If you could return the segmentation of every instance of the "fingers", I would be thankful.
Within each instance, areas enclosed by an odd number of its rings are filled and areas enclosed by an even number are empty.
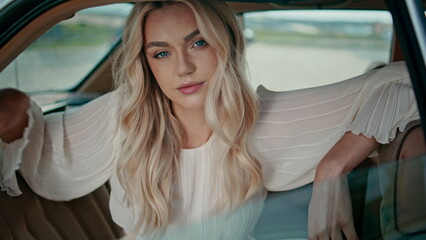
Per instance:
[[[312,235],[307,238],[310,240],[329,240],[330,238],[328,232],[323,232],[325,233],[320,233],[316,235]]]
[[[344,240],[342,239],[351,240],[358,240],[358,238],[353,221],[346,221],[343,223],[339,223],[332,221],[322,221],[313,223],[311,222],[308,226],[309,240]]]
[[[339,229],[333,229],[335,230],[331,231],[331,235],[330,235],[332,240],[343,240],[343,235],[341,230]]]
[[[308,224],[309,240],[341,240],[345,239],[352,240],[358,240],[353,221],[352,214],[352,208],[349,190],[346,178],[342,177],[334,181],[325,182],[318,184],[314,184],[314,187],[308,212]]]
[[[355,223],[351,222],[343,226],[342,230],[344,234],[345,235],[347,240],[358,240],[358,237],[355,229],[354,224]]]
[[[339,230],[335,229],[336,230],[332,230],[329,234],[329,232],[325,232],[318,234],[314,236],[310,236],[309,239],[310,240],[344,240],[343,235],[340,229]],[[349,240],[353,240],[348,238],[347,238]]]
[[[354,228],[351,229],[349,228],[345,229],[334,229],[329,232],[323,232],[316,235],[309,236],[308,240],[345,240],[343,239],[350,240],[358,240],[358,238]],[[345,238],[343,237],[344,235],[345,237]]]

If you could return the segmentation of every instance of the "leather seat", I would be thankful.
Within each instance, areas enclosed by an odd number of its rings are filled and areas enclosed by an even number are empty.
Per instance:
[[[57,202],[47,200],[35,194],[29,187],[21,176],[17,174],[19,185],[23,194],[17,197],[10,197],[4,192],[0,192],[0,239],[5,240],[30,240],[34,239],[41,240],[99,240],[117,239],[123,236],[123,230],[117,225],[112,220],[109,208],[109,190],[106,184],[86,196],[71,201]]]
[[[394,141],[389,144],[383,145],[379,148],[379,155],[378,159],[379,167],[379,172],[382,191],[381,218],[382,231],[385,239],[426,239],[426,155],[412,159],[400,160],[399,158],[402,146],[404,141],[413,130],[421,126],[421,121],[413,121],[408,124],[404,132],[398,133]]]

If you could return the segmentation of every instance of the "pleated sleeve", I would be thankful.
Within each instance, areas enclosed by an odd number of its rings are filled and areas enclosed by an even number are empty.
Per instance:
[[[345,131],[351,131],[356,134],[362,134],[368,137],[374,137],[380,144],[386,144],[393,140],[398,130],[403,131],[408,123],[413,120],[419,119],[417,105],[408,72],[404,64],[402,62],[393,64],[378,71],[370,77],[372,79],[367,79],[358,97],[355,101],[348,115],[349,119],[344,123],[346,127]]]
[[[115,156],[119,142],[116,120],[114,116],[116,109],[116,91],[100,97],[77,109],[72,108],[63,112],[43,116],[40,108],[33,102],[28,110],[29,122],[24,131],[23,137],[9,144],[1,143],[1,166],[0,185],[3,191],[7,191],[9,195],[21,195],[14,171],[19,170],[34,192],[48,199],[55,200],[68,200],[85,195],[96,189],[109,179],[115,166]]]
[[[342,82],[314,88],[284,92],[272,92],[260,86],[257,91],[261,101],[261,110],[259,119],[253,131],[251,138],[252,148],[255,155],[261,162],[265,187],[271,191],[280,191],[292,189],[306,184],[314,180],[316,166],[334,144],[348,131],[374,138],[381,143],[387,143],[395,137],[396,131],[403,131],[407,123],[419,118],[417,107],[406,67],[402,61],[368,73]]]

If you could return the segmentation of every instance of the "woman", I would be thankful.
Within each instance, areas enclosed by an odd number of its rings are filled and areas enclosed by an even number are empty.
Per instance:
[[[109,179],[112,187],[110,206],[113,219],[124,228],[129,239],[162,237],[176,239],[247,239],[260,213],[266,190],[281,191],[297,187],[312,181],[321,182],[347,173],[374,150],[380,142],[389,142],[397,128],[403,129],[407,122],[418,117],[410,92],[407,75],[393,74],[397,72],[406,73],[404,67],[400,64],[331,86],[286,93],[273,93],[261,88],[257,91],[262,101],[260,111],[256,97],[247,84],[244,74],[244,41],[235,16],[222,1],[183,0],[179,1],[146,1],[136,4],[127,22],[122,45],[116,55],[115,77],[117,81],[117,90],[93,101],[80,109],[43,117],[39,108],[33,103],[29,105],[27,97],[19,92],[7,90],[18,102],[2,93],[2,125],[0,138],[9,144],[3,144],[4,168],[1,186],[11,194],[20,194],[14,176],[14,170],[19,169],[34,191],[47,198],[57,200],[72,199],[89,193]],[[347,198],[347,187],[344,183],[331,185],[338,190],[324,192],[314,190],[311,206],[310,229],[312,238],[332,237],[339,240],[341,232],[349,239],[356,239],[348,205],[337,206],[339,215],[332,225],[334,231],[328,232],[329,227],[320,225],[329,215],[316,212],[330,206],[323,200],[336,193]],[[401,89],[399,93],[405,101],[395,118],[380,131],[364,119],[366,115],[388,118],[389,112],[371,113],[371,107],[395,104],[393,100],[375,99],[376,95],[388,94],[394,89]],[[201,221],[196,227],[181,231],[181,226]],[[303,124],[306,128],[305,136],[300,139],[300,127],[293,124]],[[373,82],[368,79],[381,76],[387,77]],[[10,121],[19,115],[19,121]],[[245,211],[236,211],[241,205]]]

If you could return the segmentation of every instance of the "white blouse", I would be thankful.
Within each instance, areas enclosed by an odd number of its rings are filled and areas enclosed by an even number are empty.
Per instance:
[[[272,191],[281,191],[296,188],[313,181],[316,166],[329,149],[348,131],[376,138],[381,143],[387,143],[394,138],[397,130],[403,131],[408,122],[419,118],[414,95],[404,62],[391,64],[381,69],[341,82],[325,86],[286,92],[272,92],[260,86],[257,91],[261,101],[261,110],[259,119],[251,135],[251,143],[253,151],[261,163],[265,189]],[[38,106],[33,102],[28,112],[29,124],[24,133],[24,137],[8,144],[1,143],[0,166],[0,188],[12,195],[20,195],[14,171],[19,170],[35,193],[53,200],[68,200],[86,195],[110,179],[111,186],[110,207],[113,220],[127,231],[131,226],[131,213],[123,201],[123,190],[117,179],[115,156],[119,156],[119,148],[122,136],[116,128],[117,90],[96,99],[80,108],[44,116]],[[211,216],[209,210],[219,196],[215,194],[216,178],[213,155],[216,138],[214,134],[207,143],[196,149],[183,149],[181,153],[181,169],[177,191],[180,197],[175,203],[176,214],[163,239],[248,239],[261,211],[264,194],[263,190],[239,209],[230,213]],[[142,239],[152,239],[148,235]]]

